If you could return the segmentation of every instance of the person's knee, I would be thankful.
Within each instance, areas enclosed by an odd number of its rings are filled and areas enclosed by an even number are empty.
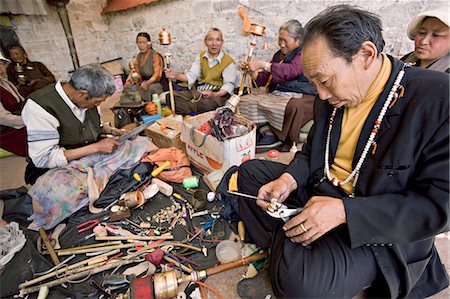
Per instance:
[[[315,284],[311,283],[309,279],[303,279],[307,273],[301,276],[292,274],[284,273],[278,273],[277,284],[272,286],[274,292],[277,296],[277,298],[327,298],[336,297],[333,291],[329,289],[325,286],[320,283],[321,282],[320,278]]]
[[[241,179],[247,179],[251,177],[255,170],[258,166],[260,162],[260,161],[256,159],[254,159],[246,161],[239,166],[238,175],[238,180]]]

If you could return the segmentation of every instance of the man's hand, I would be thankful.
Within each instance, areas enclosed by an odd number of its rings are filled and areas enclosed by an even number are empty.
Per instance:
[[[96,143],[97,151],[99,153],[111,153],[116,149],[119,144],[119,143],[115,138],[111,138],[107,137],[102,139]]]
[[[199,92],[201,93],[203,98],[207,98],[214,97],[216,93],[211,90],[206,90]]]
[[[149,86],[147,83],[147,81],[145,81],[141,83],[141,86],[142,90],[147,91],[147,90]]]
[[[262,209],[266,210],[271,201],[274,199],[279,202],[284,202],[291,192],[297,188],[297,184],[294,178],[288,173],[285,173],[279,177],[279,178],[264,185],[259,189],[258,194],[258,200],[256,201],[257,205],[261,207]]]
[[[173,69],[169,68],[166,68],[164,69],[166,77],[169,79],[174,80],[172,81],[176,80],[177,72],[176,73]]]
[[[334,228],[346,222],[346,216],[343,202],[340,198],[336,198],[324,196],[313,196],[306,204],[304,209],[301,213],[294,217],[283,226],[286,236],[290,238],[293,243],[300,243],[305,246],[316,240]]]
[[[17,80],[19,85],[27,85],[26,82],[27,79],[23,77],[18,77]]]

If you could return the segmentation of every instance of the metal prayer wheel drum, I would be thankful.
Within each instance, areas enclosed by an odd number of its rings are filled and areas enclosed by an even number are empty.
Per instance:
[[[265,29],[266,27],[260,24],[256,23],[252,23],[250,27],[250,28],[249,32],[254,35],[259,36],[263,36],[265,33]]]
[[[164,26],[159,34],[159,41],[161,45],[170,45],[171,43],[171,38],[170,34]]]
[[[155,299],[167,299],[172,298],[177,296],[178,290],[178,281],[176,271],[173,270],[165,272],[155,274],[153,279],[154,283]]]

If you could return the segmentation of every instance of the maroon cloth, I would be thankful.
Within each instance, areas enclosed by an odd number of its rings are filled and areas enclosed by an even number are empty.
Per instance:
[[[4,126],[0,126],[0,147],[17,155],[22,156],[27,156],[27,141],[26,128],[24,127],[20,129],[15,129],[11,127]],[[0,92],[1,96],[0,99],[2,104],[5,109],[16,115],[20,115],[20,112],[23,106],[23,102],[17,102],[16,98],[7,90],[0,85]]]
[[[160,265],[165,254],[163,250],[160,248],[156,248],[154,251],[149,253],[145,255],[145,260],[148,261],[149,261],[156,266]]]
[[[266,71],[259,72],[258,76],[255,83],[259,86],[264,86],[267,82],[271,74],[272,76],[272,84],[279,84],[297,78],[303,74],[303,71],[301,65],[301,51],[299,51],[292,60],[288,63],[282,63],[274,62],[274,58],[272,58],[271,63],[272,63],[271,68],[271,73],[265,72]]]
[[[300,129],[308,122],[313,119],[313,111],[315,96],[309,95],[303,95],[303,98],[293,98],[289,101],[285,111],[283,126],[281,132],[272,127],[271,128],[278,138],[282,141],[287,145],[286,150],[290,150],[289,149],[293,142],[299,143],[299,139]]]

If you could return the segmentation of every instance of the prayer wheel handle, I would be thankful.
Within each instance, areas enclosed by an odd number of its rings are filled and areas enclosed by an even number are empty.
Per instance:
[[[263,252],[254,255],[228,263],[213,267],[205,270],[207,276],[213,275],[221,272],[243,266],[267,256],[268,254],[267,252]]]

